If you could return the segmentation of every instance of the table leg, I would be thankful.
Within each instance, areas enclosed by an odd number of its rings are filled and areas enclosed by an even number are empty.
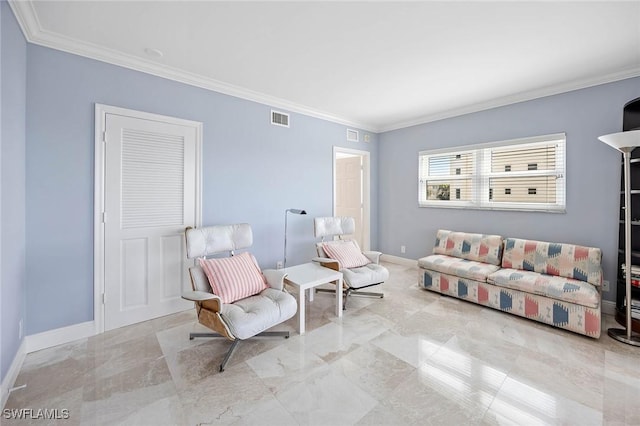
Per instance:
[[[343,311],[343,290],[342,292],[343,286],[343,279],[341,278],[337,281],[336,286],[336,293],[335,291],[336,297],[336,314],[338,317],[342,317]]]
[[[299,335],[305,334],[305,294],[306,290],[301,287],[298,287],[298,307],[299,329]]]

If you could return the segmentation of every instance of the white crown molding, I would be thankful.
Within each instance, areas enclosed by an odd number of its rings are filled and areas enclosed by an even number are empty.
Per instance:
[[[243,99],[359,129],[375,133],[382,133],[432,122],[535,99],[640,76],[640,66],[602,76],[574,81],[519,93],[483,102],[381,126],[371,123],[356,122],[333,114],[262,93],[233,85],[175,68],[162,65],[90,43],[67,37],[44,30],[39,21],[31,0],[7,0],[15,15],[24,35],[28,42],[149,74]]]
[[[175,68],[142,59],[138,57],[120,52],[90,43],[53,33],[43,29],[39,22],[31,1],[9,0],[10,5],[28,42],[107,63],[138,71],[209,90],[289,111],[356,128],[376,133],[376,127],[368,123],[360,123],[325,112],[269,95],[233,85]]]
[[[480,103],[433,114],[423,116],[410,120],[384,126],[378,128],[378,132],[382,133],[414,126],[491,109],[504,106],[563,93],[613,82],[640,76],[640,67],[634,67],[630,69],[601,76],[574,81],[542,88],[494,99]]]

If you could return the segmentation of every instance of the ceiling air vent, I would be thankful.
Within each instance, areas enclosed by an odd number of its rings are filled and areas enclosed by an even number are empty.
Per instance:
[[[272,110],[271,111],[271,124],[284,127],[289,127],[289,114],[284,113]]]
[[[359,132],[356,130],[351,129],[347,129],[347,141],[356,142],[360,141],[359,140]]]

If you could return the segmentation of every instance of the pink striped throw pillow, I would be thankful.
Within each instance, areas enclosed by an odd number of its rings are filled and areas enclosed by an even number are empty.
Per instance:
[[[262,273],[254,256],[247,251],[238,255],[226,258],[208,259],[199,259],[200,265],[205,272],[214,293],[221,298],[223,303],[232,303],[236,301],[259,293],[268,287]]]
[[[353,241],[336,241],[332,242],[323,243],[323,251],[331,258],[338,261],[341,269],[346,268],[354,268],[363,266],[372,262],[367,257],[363,255],[357,246]]]

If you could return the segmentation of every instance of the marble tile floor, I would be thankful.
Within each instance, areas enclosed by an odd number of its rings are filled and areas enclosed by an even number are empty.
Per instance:
[[[307,306],[307,333],[301,337],[295,331],[295,318],[276,328],[292,331],[292,338],[262,338],[241,342],[223,374],[217,369],[230,343],[223,339],[187,339],[190,331],[207,331],[196,322],[194,310],[134,325],[75,342],[29,354],[14,386],[27,386],[12,393],[4,409],[26,408],[68,410],[69,418],[52,423],[68,425],[202,425],[225,424],[264,425],[526,425],[549,424],[576,425],[640,425],[640,350],[614,341],[606,336],[606,328],[614,325],[613,319],[605,315],[603,336],[596,340],[417,288],[417,269],[386,263],[392,275],[384,285],[385,299],[350,298],[342,320],[334,316],[334,296],[320,293]],[[10,420],[2,417],[2,425],[48,424],[43,420]]]

